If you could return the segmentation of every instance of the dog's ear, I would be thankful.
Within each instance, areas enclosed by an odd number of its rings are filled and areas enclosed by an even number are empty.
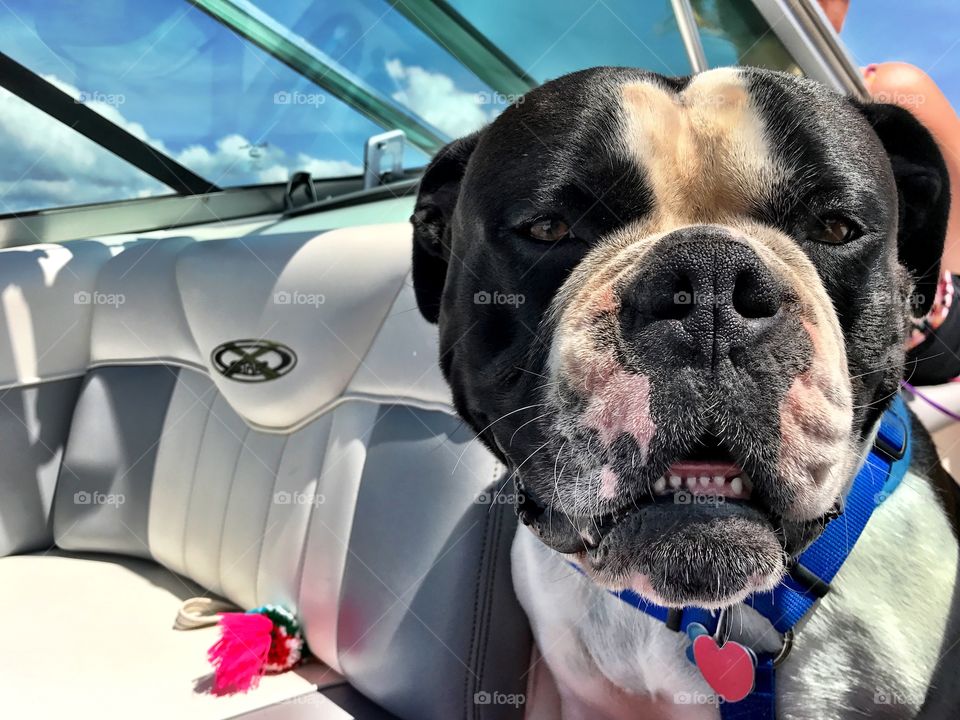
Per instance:
[[[459,197],[461,183],[470,157],[479,139],[481,130],[466,137],[453,141],[440,150],[428,166],[421,180],[414,212],[411,219],[414,228],[413,237],[413,281],[417,303],[421,313],[429,322],[436,323],[439,317],[441,297],[446,277],[450,253],[450,222]]]
[[[912,274],[915,284],[911,306],[918,317],[925,315],[932,305],[939,277],[940,262],[945,242],[950,203],[949,175],[941,152],[930,132],[906,109],[890,104],[875,103],[857,104],[877,133],[890,159],[899,197],[898,255],[900,263]]]

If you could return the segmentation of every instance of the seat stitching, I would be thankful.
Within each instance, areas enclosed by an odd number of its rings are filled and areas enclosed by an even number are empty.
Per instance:
[[[223,554],[222,552],[228,519],[229,509],[231,502],[240,460],[246,448],[246,442],[251,429],[247,427],[239,448],[237,454],[229,482],[229,489],[222,517],[218,550],[217,572],[218,574],[218,592],[223,593],[223,583],[222,564]]]
[[[263,532],[261,535],[256,564],[256,577],[254,583],[254,595],[255,601],[258,605],[262,604],[260,591],[262,563],[263,554],[270,517],[275,505],[273,499],[276,494],[276,489],[285,453],[291,435],[284,436],[284,439],[279,456],[268,503],[268,510],[264,518]],[[300,588],[296,588],[298,595]]]
[[[190,489],[187,495],[187,500],[184,515],[184,525],[181,544],[181,554],[182,560],[181,567],[185,575],[190,575],[186,557],[187,537],[196,483],[197,470],[204,445],[204,441],[212,412],[210,407],[204,403],[203,406],[207,413],[204,421],[203,428],[199,437],[197,451],[195,455],[193,471],[190,476]],[[215,387],[211,381],[208,390]],[[214,404],[217,398],[216,393],[213,399]]]
[[[484,676],[486,665],[488,643],[491,635],[490,628],[490,621],[493,611],[494,580],[495,580],[502,527],[503,507],[498,505],[493,507],[491,523],[493,527],[490,544],[483,547],[484,557],[487,561],[486,568],[486,593],[482,624],[480,628],[480,640],[481,646],[478,650],[478,664],[477,681],[481,688],[485,687]],[[481,707],[477,713],[484,714]]]
[[[472,664],[475,657],[475,649],[477,645],[479,635],[478,620],[483,569],[483,556],[478,566],[474,590],[474,600],[472,618],[472,624],[468,654]],[[464,673],[464,704],[465,712],[464,717],[470,717],[471,713],[470,708],[476,706],[470,693],[471,673],[468,666],[468,672]],[[486,521],[483,525],[483,535],[481,539],[481,549],[485,547],[490,524]]]

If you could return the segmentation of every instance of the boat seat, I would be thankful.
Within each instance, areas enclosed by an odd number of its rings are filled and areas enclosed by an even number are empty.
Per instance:
[[[413,720],[522,718],[522,706],[475,701],[491,695],[522,697],[531,647],[529,628],[512,591],[508,550],[516,523],[511,507],[495,500],[505,470],[457,419],[438,368],[436,330],[417,313],[410,280],[411,230],[402,223],[317,232],[271,232],[202,241],[189,236],[85,241],[0,250],[0,413],[0,613],[5,619],[5,642],[0,643],[0,715],[8,717],[258,717],[354,717],[330,698],[354,694],[379,716]],[[193,594],[220,597],[246,609],[266,603],[284,604],[299,614],[314,660],[294,672],[265,679],[256,690],[232,697],[211,696],[205,651],[217,636],[215,628],[179,632],[172,627],[179,604]]]

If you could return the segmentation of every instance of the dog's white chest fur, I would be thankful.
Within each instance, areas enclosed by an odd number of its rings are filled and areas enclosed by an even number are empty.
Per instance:
[[[711,690],[684,656],[684,636],[671,632],[656,621],[594,585],[566,563],[564,559],[542,544],[526,528],[520,527],[514,542],[512,556],[515,590],[530,620],[540,653],[552,674],[561,698],[564,720],[582,717],[620,718],[628,709],[632,695],[644,697],[644,702],[663,706],[664,717],[682,717],[672,713],[675,697],[694,688],[705,697]]]
[[[876,511],[854,551],[834,581],[831,592],[797,632],[796,644],[787,662],[777,673],[778,717],[792,720],[858,717],[884,713],[884,717],[913,717],[921,706],[940,653],[957,573],[957,550],[950,527],[927,481],[908,473],[898,490]],[[720,718],[711,690],[685,655],[687,636],[674,632],[595,585],[568,565],[564,558],[544,546],[524,526],[519,528],[512,550],[514,584],[519,599],[530,620],[538,647],[557,685],[563,708],[562,719],[632,720],[638,717],[683,720]],[[765,621],[750,610],[734,611],[733,633],[761,643],[764,649],[775,648],[780,640]]]

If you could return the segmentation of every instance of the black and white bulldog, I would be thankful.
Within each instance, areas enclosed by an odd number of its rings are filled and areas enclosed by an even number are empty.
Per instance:
[[[925,313],[933,297],[948,215],[948,175],[930,133],[902,108],[848,99],[810,80],[758,69],[721,69],[676,79],[627,68],[596,68],[563,77],[536,88],[487,127],[444,148],[425,171],[414,215],[413,280],[421,312],[440,329],[440,361],[459,412],[512,473],[521,521],[512,554],[515,588],[559,692],[563,719],[718,718],[722,710],[684,651],[690,640],[610,593],[627,589],[662,607],[728,608],[730,637],[760,652],[778,652],[783,638],[743,599],[779,585],[796,557],[840,514],[846,493],[872,443],[880,416],[898,391],[909,320]],[[941,468],[927,434],[915,425],[911,468],[898,488],[877,510],[825,596],[797,629],[790,654],[776,672],[777,718],[960,717],[960,684],[952,676],[959,642],[954,482]]]

